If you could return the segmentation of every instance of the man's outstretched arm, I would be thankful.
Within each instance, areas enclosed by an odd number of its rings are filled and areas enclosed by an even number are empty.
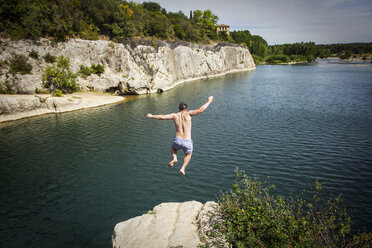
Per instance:
[[[149,113],[148,112],[147,117],[150,118],[161,120],[169,120],[173,119],[175,114],[174,113],[166,115],[153,115]]]
[[[213,101],[213,96],[210,96],[205,104],[203,105],[199,108],[195,110],[192,110],[188,111],[191,116],[197,115],[200,114],[206,110],[211,102]]]

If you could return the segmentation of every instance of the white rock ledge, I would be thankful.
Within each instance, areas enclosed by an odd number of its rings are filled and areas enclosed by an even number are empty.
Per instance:
[[[206,240],[204,235],[204,231],[209,222],[208,213],[215,210],[217,203],[211,201],[204,204],[196,201],[190,201],[181,203],[163,203],[157,206],[146,214],[119,223],[115,226],[112,238],[112,244],[113,248],[171,248],[181,247],[186,248],[195,248],[203,244]]]
[[[46,114],[66,112],[71,111],[101,106],[123,101],[125,98],[121,96],[114,96],[102,93],[95,93],[83,92],[81,93],[77,93],[65,95],[62,97],[53,97],[50,95],[0,95],[0,123],[3,122],[12,121],[24,118]]]

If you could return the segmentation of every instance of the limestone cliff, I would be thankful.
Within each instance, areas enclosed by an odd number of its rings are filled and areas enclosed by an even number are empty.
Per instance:
[[[62,55],[70,58],[70,68],[76,73],[82,65],[89,66],[93,64],[104,64],[105,71],[101,76],[92,75],[87,78],[78,77],[77,82],[83,90],[93,89],[99,91],[115,91],[120,94],[139,94],[152,93],[167,90],[182,82],[200,78],[214,76],[236,71],[255,69],[255,64],[248,49],[240,46],[228,44],[220,44],[216,46],[208,46],[179,41],[177,42],[153,41],[149,40],[128,42],[127,44],[116,43],[102,40],[94,41],[75,39],[71,39],[66,42],[54,43],[47,39],[42,39],[36,42],[24,40],[19,41],[1,40],[0,61],[8,60],[12,53],[23,54],[28,57],[28,61],[33,67],[31,74],[22,75],[18,74],[12,75],[8,73],[8,80],[13,82],[18,93],[33,94],[36,88],[42,89],[41,76],[48,65],[42,57],[47,53],[58,57]],[[0,76],[0,82],[5,81],[8,68],[2,66]],[[39,59],[33,59],[27,55],[32,50],[38,51]]]

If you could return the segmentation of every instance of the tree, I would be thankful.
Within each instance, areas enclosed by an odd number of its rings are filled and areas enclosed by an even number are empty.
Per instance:
[[[236,43],[241,44],[246,43],[244,44],[249,45],[249,41],[251,40],[251,35],[249,31],[247,30],[243,30],[245,31],[236,31],[230,32],[230,36],[232,37],[235,42]]]
[[[235,43],[247,45],[249,49],[252,54],[255,55],[259,56],[263,58],[266,57],[269,49],[267,42],[261,37],[257,35],[251,35],[251,33],[247,30],[243,30],[245,31],[234,31],[230,33],[231,36]]]
[[[213,14],[211,10],[207,10],[203,12],[201,10],[197,10],[193,12],[193,20],[201,32],[201,33],[204,38],[217,39],[218,37],[216,31],[216,25],[218,20],[219,20],[217,16]]]
[[[46,36],[53,37],[59,40],[64,40],[68,37],[79,37],[85,39],[97,39],[100,34],[106,35],[115,40],[136,36],[155,36],[162,39],[175,38],[198,42],[213,40],[218,40],[219,36],[216,34],[215,29],[218,17],[209,10],[204,11],[198,10],[192,19],[187,18],[182,12],[174,13],[169,13],[156,2],[145,2],[141,4],[124,0],[55,0],[51,1],[45,0],[0,0],[0,31],[4,32],[14,39],[36,39]]]
[[[144,30],[145,35],[154,36],[161,38],[166,39],[173,37],[174,37],[174,31],[169,21],[165,15],[164,16],[162,12],[158,11],[159,12],[150,12],[148,18],[147,22],[145,23]]]
[[[162,9],[160,5],[158,3],[154,2],[143,2],[142,4],[144,9],[149,11],[152,12],[160,12]]]

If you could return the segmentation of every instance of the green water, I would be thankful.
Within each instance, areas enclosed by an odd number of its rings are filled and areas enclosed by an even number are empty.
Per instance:
[[[221,190],[228,190],[235,177],[234,170],[238,168],[263,179],[268,175],[277,187],[276,193],[287,195],[291,192],[298,194],[312,185],[317,177],[324,183],[324,195],[341,193],[354,217],[354,227],[372,229],[372,180],[372,67],[351,65],[319,64],[292,66],[259,66],[255,71],[228,75],[224,77],[186,83],[164,93],[138,97],[124,103],[97,108],[60,114],[37,117],[0,125],[0,247],[110,247],[112,231],[116,223],[144,213],[161,202],[196,200],[203,202],[216,199]],[[145,118],[146,113],[161,114],[176,112],[180,101],[185,101],[191,109],[201,106],[211,94],[216,99],[203,114],[193,118],[194,153],[190,164],[186,170],[186,178],[178,173],[180,162],[173,168],[168,168],[167,164],[171,158],[169,150],[174,133],[174,124],[170,121],[161,121]],[[306,191],[302,197],[310,198],[310,192]]]

